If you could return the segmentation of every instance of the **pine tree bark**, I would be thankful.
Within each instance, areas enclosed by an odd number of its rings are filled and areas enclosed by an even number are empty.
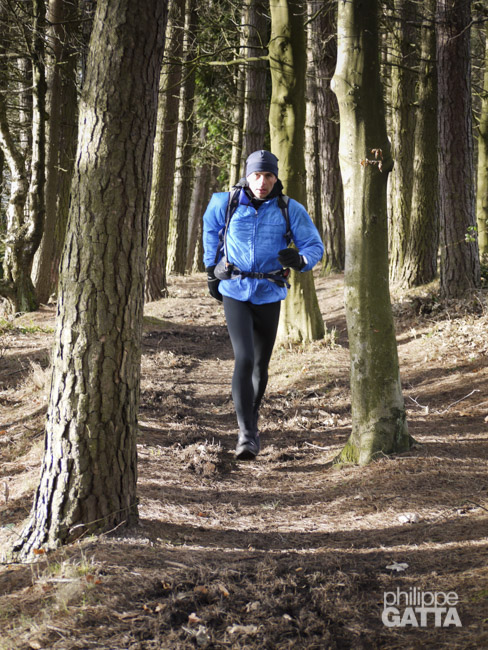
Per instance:
[[[247,57],[253,60],[246,65],[245,85],[243,141],[242,146],[241,171],[243,171],[247,157],[253,152],[265,148],[266,122],[263,117],[266,113],[266,83],[268,75],[268,65],[266,60],[254,60],[265,56],[265,48],[268,40],[267,33],[269,22],[266,3],[261,0],[250,0],[244,8],[246,19],[246,47]]]
[[[337,31],[335,7],[329,6],[322,9],[311,25],[314,56],[316,60],[317,88],[317,121],[318,153],[320,172],[319,199],[321,203],[322,227],[321,231],[325,249],[321,267],[325,273],[344,270],[345,259],[344,207],[342,181],[339,163],[339,125],[337,99],[329,86],[334,73],[337,57],[337,42],[335,35]],[[316,12],[322,3],[314,1],[313,6],[317,6]]]
[[[244,116],[244,100],[246,80],[246,71],[244,65],[238,63],[234,68],[234,104],[232,122],[232,144],[229,177],[229,182],[230,186],[235,185],[241,177],[241,167],[243,136]],[[241,13],[241,20],[239,36],[239,54],[245,50],[245,36],[246,8],[242,6]]]
[[[195,83],[195,67],[192,61],[196,50],[196,31],[197,21],[196,0],[186,0],[184,39],[183,45],[185,66],[180,98],[177,143],[176,166],[173,193],[173,202],[170,222],[167,273],[184,274],[185,270],[187,251],[188,225],[193,169],[192,162],[194,121]]]
[[[416,107],[415,140],[415,151],[412,196],[409,228],[405,257],[399,280],[404,287],[419,286],[433,281],[437,273],[437,261],[439,241],[439,189],[437,110],[437,77],[436,54],[435,11],[436,0],[425,0],[422,6],[423,15],[421,26],[421,46]]]
[[[136,445],[143,301],[144,262],[158,85],[167,1],[98,0],[85,82],[80,105],[80,132],[66,241],[62,261],[51,391],[47,417],[45,449],[40,482],[36,492],[30,519],[13,551],[22,558],[39,548],[48,550],[92,531],[107,529],[122,523],[132,524],[137,520],[136,477]]]
[[[191,198],[189,213],[189,225],[186,268],[186,272],[191,273],[193,268],[197,249],[197,242],[201,234],[202,216],[209,199],[208,189],[210,183],[211,165],[209,161],[204,161],[196,168],[195,178]],[[203,151],[209,128],[205,125],[200,129],[199,140],[200,149]]]
[[[32,40],[30,45],[32,80],[29,94],[25,99],[24,106],[31,106],[31,111],[19,110],[20,121],[29,133],[25,142],[15,140],[8,121],[6,100],[4,96],[0,97],[0,145],[4,151],[9,166],[11,177],[11,194],[7,214],[7,235],[4,262],[4,278],[0,284],[0,294],[11,303],[14,311],[19,312],[35,311],[38,307],[38,301],[31,275],[35,254],[41,241],[45,216],[45,171],[46,89],[44,55],[45,7],[44,0],[32,0]]]
[[[379,72],[378,45],[377,0],[339,0],[338,27],[338,59],[332,87],[338,98],[341,124],[340,147],[341,170],[344,184],[346,247],[345,276],[345,306],[351,358],[351,389],[352,433],[336,462],[351,462],[363,465],[383,455],[406,450],[411,446],[400,382],[398,358],[388,284],[388,250],[386,193],[388,176],[393,164],[386,129],[382,91]]]
[[[74,39],[79,27],[76,19],[77,13],[77,0],[68,3],[64,0],[50,0],[48,10],[49,37],[47,81],[47,111],[49,116],[46,155],[46,185],[45,192],[46,216],[42,240],[35,260],[33,274],[38,300],[44,304],[56,289],[59,275],[59,264],[65,235],[69,206],[69,194],[76,150],[77,132],[77,99],[76,76],[77,55]]]
[[[485,63],[483,87],[483,95],[481,104],[480,117],[478,128],[478,153],[477,176],[477,201],[476,208],[479,251],[481,258],[485,264],[488,262],[488,22],[486,28],[485,57]]]
[[[318,55],[317,46],[320,38],[317,38],[317,28],[318,16],[323,7],[323,2],[307,2],[307,63],[306,86],[306,109],[305,132],[305,163],[307,175],[306,184],[308,211],[320,233],[323,233],[322,214],[322,207],[320,197],[320,173],[321,167],[319,153],[318,125],[319,115],[317,104],[317,99],[319,82],[318,77]],[[321,78],[320,83],[324,83]]]
[[[416,113],[413,109],[416,99],[416,69],[418,57],[415,45],[418,41],[417,28],[417,0],[395,0],[394,30],[391,36],[391,79],[392,129],[392,155],[395,162],[390,179],[391,226],[389,231],[390,239],[390,279],[397,284],[401,282],[408,249],[414,177],[413,173],[415,145],[415,121]]]
[[[175,173],[178,120],[182,71],[183,33],[185,10],[185,0],[172,0],[170,7],[166,41],[169,61],[162,66],[160,85],[160,92],[153,164],[153,178],[151,194],[146,268],[145,300],[149,302],[168,296],[166,268],[168,256],[168,247],[169,225]]]
[[[474,186],[474,155],[472,125],[470,46],[471,0],[437,0],[437,47],[439,119],[439,175],[441,232],[440,238],[441,250],[440,282],[442,295],[449,298],[462,297],[480,286],[480,271],[478,243],[473,234],[476,223]]]
[[[272,89],[269,120],[271,133],[271,149],[279,160],[279,176],[283,184],[285,193],[301,203],[306,205],[306,179],[304,154],[305,122],[305,90],[306,48],[304,22],[304,3],[300,0],[271,0],[270,7],[272,28],[269,49]],[[282,308],[277,338],[279,342],[291,341],[306,342],[323,338],[325,331],[324,323],[318,304],[312,271],[304,273],[292,273],[290,290]]]

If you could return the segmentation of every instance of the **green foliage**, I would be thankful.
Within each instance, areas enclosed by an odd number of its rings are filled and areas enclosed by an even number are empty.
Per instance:
[[[469,226],[466,233],[465,234],[465,239],[466,243],[473,243],[477,241],[478,231],[477,226]]]
[[[53,328],[39,326],[32,323],[29,325],[25,325],[17,324],[13,321],[8,320],[4,318],[0,318],[0,336],[8,333],[17,334],[21,334],[25,335],[27,334],[46,333],[50,334],[54,332]]]
[[[239,68],[234,61],[242,57],[240,50],[240,14],[243,6],[226,0],[211,0],[198,6],[198,50],[196,60],[196,119],[195,138],[204,126],[207,130],[204,144],[195,142],[195,164],[204,163],[215,164],[219,170],[218,181],[220,187],[227,187],[232,145],[231,136],[234,125],[234,112],[238,101],[236,81]]]

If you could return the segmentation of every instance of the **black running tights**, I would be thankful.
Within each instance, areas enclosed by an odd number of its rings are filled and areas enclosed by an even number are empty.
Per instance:
[[[258,409],[265,391],[268,379],[268,368],[276,336],[279,319],[281,301],[258,305],[247,302],[240,301],[224,296],[223,302],[227,325],[234,353],[235,361],[234,372],[232,380],[232,395],[236,412],[238,424],[241,432],[255,433],[257,429]]]

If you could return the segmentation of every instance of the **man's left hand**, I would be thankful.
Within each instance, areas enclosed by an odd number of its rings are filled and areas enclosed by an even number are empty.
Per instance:
[[[305,262],[303,258],[296,249],[292,248],[285,248],[287,249],[280,250],[278,254],[278,260],[283,267],[288,267],[293,269],[299,271],[305,266]]]

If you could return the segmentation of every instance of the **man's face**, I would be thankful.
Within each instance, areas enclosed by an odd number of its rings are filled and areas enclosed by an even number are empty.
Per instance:
[[[272,173],[263,171],[264,172],[254,172],[247,177],[249,187],[254,195],[259,199],[265,199],[272,190],[278,178]]]

